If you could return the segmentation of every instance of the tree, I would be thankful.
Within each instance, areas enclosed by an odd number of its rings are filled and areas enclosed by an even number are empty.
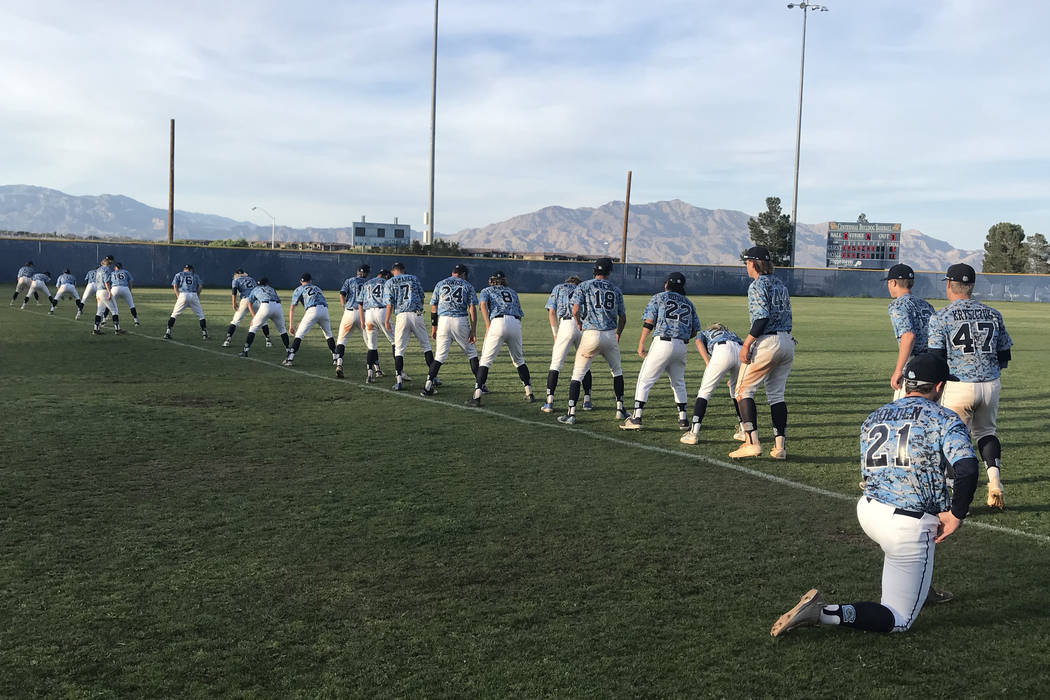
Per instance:
[[[982,268],[982,272],[998,272],[1011,273],[1026,272],[1028,265],[1028,250],[1024,244],[1025,235],[1022,226],[1006,222],[1000,222],[989,229],[984,247],[985,255]]]
[[[754,244],[766,247],[769,251],[774,264],[780,266],[787,265],[790,259],[791,240],[793,227],[789,216],[781,212],[781,201],[779,197],[766,197],[767,211],[760,213],[757,217],[749,218],[748,225],[750,237]]]
[[[1050,244],[1042,233],[1036,233],[1029,237],[1025,244],[1027,251],[1027,261],[1028,263],[1027,272],[1038,274],[1050,274]]]

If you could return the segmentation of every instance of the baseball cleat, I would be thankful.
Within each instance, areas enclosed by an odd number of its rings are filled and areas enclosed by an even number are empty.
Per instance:
[[[48,315],[53,315],[55,310],[56,309],[52,308],[48,311]]]
[[[778,448],[774,446],[770,451],[769,454],[770,457],[777,460],[787,460],[786,448]]]
[[[392,390],[395,391],[400,391],[404,388],[402,382],[397,382],[392,386]]]
[[[269,348],[273,346],[273,343],[267,338],[265,341],[265,347]]]
[[[746,433],[742,429],[738,428],[734,434],[732,439],[742,442],[746,441]]]
[[[401,378],[402,382],[405,382],[412,381],[412,378],[407,375],[408,374],[402,373]]]
[[[524,398],[524,402],[525,401],[529,403],[534,403],[536,399],[534,395],[530,393],[531,394],[525,394]]]
[[[800,600],[798,604],[779,618],[771,628],[771,636],[776,637],[798,627],[819,625],[821,612],[825,602],[818,589],[810,589]]]
[[[202,340],[209,340],[209,336],[207,332],[202,332]]]
[[[340,365],[336,367],[336,377],[341,379],[345,377],[344,376],[343,367]]]
[[[939,604],[946,603],[953,600],[954,596],[952,592],[945,590],[937,590],[930,587],[925,603]]]
[[[554,409],[553,403],[547,402],[541,406],[540,410],[545,413],[553,413]]]
[[[638,430],[642,428],[642,422],[639,418],[629,417],[619,426],[621,430]]]
[[[420,392],[420,396],[427,397],[432,396],[436,394],[436,392],[433,388],[427,389],[425,386]]]
[[[172,339],[172,336],[170,332],[166,332],[163,336],[163,339],[168,339],[168,340]]]
[[[288,367],[292,367],[293,365],[293,360],[291,359],[286,358],[286,359],[282,361],[282,366]]]
[[[249,356],[248,351],[246,350],[242,350],[237,356],[245,358]]]
[[[227,337],[222,344],[222,347],[230,347],[231,343],[231,341],[229,337]]]
[[[698,443],[698,434],[689,431],[682,435],[680,439],[680,443],[690,445],[694,445]]]
[[[92,330],[92,334],[95,335],[102,335],[103,333],[101,329],[97,328],[96,328]]]
[[[987,497],[986,502],[989,507],[1001,510],[1004,508],[1004,504],[1003,491],[1001,487],[996,487],[990,484],[989,483],[987,491]]]
[[[384,377],[385,376],[383,372],[380,368],[376,368],[375,372],[375,376],[378,378]]]
[[[481,390],[482,394],[486,394],[490,393],[490,392],[486,385],[481,386]]]
[[[623,409],[616,409],[616,416],[617,420],[627,420],[629,417],[628,413]]]
[[[690,422],[685,419],[678,419],[678,427],[681,429],[686,429],[690,428]]]
[[[472,398],[467,401],[465,405],[472,407],[481,407],[481,398]]]
[[[564,415],[558,417],[557,420],[559,422],[568,425],[575,425],[575,415]]]
[[[140,323],[136,318],[133,322],[134,327],[138,327],[140,324]]]
[[[122,335],[127,333],[127,331],[123,329],[119,328],[115,329],[114,333],[118,335]]]
[[[728,457],[735,459],[754,457],[761,456],[762,452],[761,445],[757,443],[743,443],[739,448],[729,453]]]
[[[586,411],[590,411],[594,409],[593,403],[589,400],[585,400],[582,405],[582,410]]]
[[[433,386],[438,387],[442,386],[442,382],[440,379],[436,378],[433,381]]]

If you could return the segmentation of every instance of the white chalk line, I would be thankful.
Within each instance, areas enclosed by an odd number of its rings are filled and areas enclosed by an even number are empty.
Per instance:
[[[242,361],[247,360],[272,368],[312,378],[403,397],[472,413],[479,413],[531,426],[579,433],[589,438],[621,446],[700,462],[730,470],[798,490],[820,495],[844,502],[855,502],[858,497],[832,491],[743,466],[739,463],[726,461],[700,454],[629,441],[601,433],[592,432],[577,426],[569,426],[513,416],[481,407],[471,407],[434,398],[419,396],[418,391],[408,390],[397,392],[375,385],[320,375],[291,367],[287,367],[250,356],[244,358],[214,349],[127,330],[127,334],[172,345],[188,348]],[[1026,538],[1045,543],[1050,543],[1050,536],[1027,532],[1008,527],[967,519],[964,526]]]

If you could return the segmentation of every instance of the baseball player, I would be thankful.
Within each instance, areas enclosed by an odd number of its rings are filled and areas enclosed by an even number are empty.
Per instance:
[[[32,284],[32,279],[35,272],[33,261],[29,260],[23,266],[18,269],[16,277],[16,289],[9,305],[13,307],[20,294],[24,294],[26,298],[26,302],[28,301],[29,291],[28,291]]]
[[[392,277],[384,284],[383,300],[386,305],[383,324],[388,334],[394,334],[394,357],[396,376],[396,382],[392,389],[399,392],[403,387],[403,383],[409,380],[404,372],[404,355],[410,336],[415,336],[423,349],[428,371],[434,357],[422,317],[424,294],[421,284],[416,276],[405,273],[405,266],[397,261],[391,268]],[[395,311],[397,315],[396,328],[392,328],[390,321]]]
[[[393,335],[387,331],[384,321],[386,306],[383,301],[383,297],[386,281],[392,277],[389,270],[381,269],[376,276],[363,284],[360,293],[360,304],[364,319],[364,337],[367,350],[366,359],[366,383],[373,383],[383,375],[379,362],[379,355],[377,342],[378,331],[382,332],[390,344],[393,355]]]
[[[173,290],[178,298],[167,323],[167,328],[164,335],[164,339],[171,339],[171,332],[178,316],[187,308],[191,309],[199,320],[203,340],[208,340],[208,336],[205,316],[199,300],[199,294],[203,287],[202,279],[195,273],[192,264],[186,264],[181,272],[177,273],[173,278],[172,283]]]
[[[524,389],[524,399],[531,404],[535,399],[532,389],[530,373],[523,356],[521,319],[524,315],[517,293],[506,285],[506,275],[501,271],[496,271],[489,279],[489,285],[479,294],[480,306],[486,329],[484,345],[476,377],[474,393],[467,405],[480,406],[483,393],[490,368],[502,345],[506,344],[509,353]]]
[[[336,360],[335,340],[331,331],[329,314],[327,302],[320,287],[312,283],[312,276],[308,273],[304,273],[300,279],[300,286],[293,291],[289,313],[289,328],[296,334],[285,360],[281,363],[288,367],[292,366],[294,358],[300,347],[303,338],[314,325],[318,325],[325,338],[333,360]],[[297,330],[294,321],[295,306],[300,303],[304,306],[304,313]],[[336,377],[343,378],[342,364],[337,365]]]
[[[116,306],[112,299],[110,290],[112,270],[112,259],[109,255],[101,260],[100,267],[95,270],[93,282],[95,290],[95,296],[97,305],[92,334],[97,335],[102,335],[101,326],[103,322],[103,313],[108,312],[113,318],[115,331],[118,335],[123,333],[119,323],[119,318]]]
[[[109,290],[115,307],[118,299],[123,299],[128,306],[131,314],[133,318],[134,326],[138,326],[139,322],[137,312],[131,292],[131,287],[133,283],[133,277],[130,272],[126,270],[121,262],[115,262],[113,266],[113,271],[110,277]]]
[[[50,308],[54,309],[55,301],[46,285],[51,281],[50,271],[39,273],[34,273],[31,278],[31,283],[29,289],[26,293],[21,309],[25,309],[30,295],[39,298],[38,294],[42,292],[48,299],[50,303]]]
[[[904,264],[896,264],[889,269],[885,278],[888,290],[892,300],[888,308],[891,323],[898,343],[898,354],[896,364],[889,383],[894,390],[894,399],[900,398],[903,394],[902,371],[910,356],[927,351],[927,335],[929,318],[936,311],[927,301],[911,294],[915,276],[912,268]]]
[[[562,283],[555,286],[552,290],[545,305],[554,341],[550,365],[547,377],[546,390],[546,399],[540,411],[551,414],[554,410],[554,396],[558,383],[560,371],[570,347],[576,352],[578,348],[581,332],[572,316],[571,296],[582,280],[573,274]],[[581,408],[589,412],[593,407],[590,398],[592,383],[592,375],[589,369],[582,381],[582,387],[584,398]]]
[[[468,360],[473,375],[477,377],[479,364],[476,343],[477,309],[478,299],[475,289],[467,279],[469,271],[466,265],[458,264],[453,268],[451,276],[440,281],[435,287],[430,301],[431,313],[431,336],[436,342],[436,351],[430,364],[426,382],[420,393],[424,396],[434,395],[439,370],[447,358],[452,340],[457,343]]]
[[[280,298],[269,282],[268,278],[262,277],[249,293],[248,298],[248,307],[254,310],[243,349],[239,356],[247,357],[257,332],[261,328],[265,330],[268,326],[269,322],[273,322],[287,351],[291,348],[288,334],[286,330]],[[267,348],[271,344],[267,334]]]
[[[929,323],[928,349],[945,357],[954,377],[947,383],[941,403],[956,413],[970,430],[985,466],[988,479],[986,503],[990,507],[1003,509],[1004,501],[1000,470],[1001,444],[996,435],[1001,370],[1006,368],[1011,358],[1012,342],[999,311],[971,299],[976,276],[973,268],[965,264],[956,264],[949,267],[945,276],[948,305],[931,316]]]
[[[345,280],[340,290],[340,300],[344,307],[344,311],[340,324],[338,338],[336,342],[337,367],[342,367],[345,353],[345,343],[351,331],[356,326],[365,334],[363,314],[360,296],[361,289],[368,280],[370,269],[369,264],[362,264],[357,270],[356,276]]]
[[[694,404],[694,409],[689,431],[681,436],[680,442],[684,444],[697,444],[701,425],[705,415],[710,398],[723,376],[728,376],[727,382],[734,409],[738,419],[738,428],[734,438],[740,440],[744,440],[744,432],[740,422],[739,402],[735,398],[735,379],[739,371],[740,359],[740,351],[743,341],[723,324],[715,323],[699,333],[696,340],[696,347],[705,364],[705,369]]]
[[[574,291],[572,297],[572,315],[576,326],[582,333],[574,364],[569,390],[568,413],[557,418],[559,422],[570,425],[575,423],[576,404],[580,394],[581,383],[595,355],[601,354],[609,365],[612,376],[617,405],[616,416],[618,420],[624,420],[628,417],[623,404],[624,384],[620,359],[619,339],[627,321],[622,292],[608,280],[613,268],[611,258],[601,258],[596,261],[593,270],[594,278],[581,283]]]
[[[683,429],[689,426],[686,416],[687,393],[684,376],[688,351],[688,343],[700,331],[700,323],[694,306],[685,295],[685,276],[679,272],[672,272],[666,279],[663,292],[653,295],[643,311],[642,318],[643,324],[636,354],[644,360],[637,379],[633,415],[625,420],[619,427],[624,430],[642,429],[642,413],[652,386],[666,372],[670,380],[678,413],[678,426]],[[648,353],[645,348],[645,342],[651,334],[653,338]]]
[[[72,296],[78,309],[75,319],[80,319],[84,305],[75,287],[75,277],[71,274],[70,269],[66,269],[57,279],[56,284],[57,288],[52,301],[52,305],[48,313],[53,314],[57,306],[58,301],[66,296]]]
[[[787,377],[793,364],[795,341],[791,335],[792,317],[789,293],[785,285],[772,275],[773,267],[767,247],[755,246],[745,251],[744,258],[748,275],[752,280],[748,290],[748,310],[752,326],[742,345],[739,356],[741,364],[736,385],[736,393],[744,435],[744,443],[728,455],[732,458],[758,457],[762,452],[756,429],[757,410],[754,397],[759,384],[764,384],[776,443],[770,452],[770,458],[786,460],[786,447],[787,405],[784,398]]]
[[[97,267],[87,271],[84,278],[85,284],[85,289],[81,296],[82,300],[86,299],[90,300],[96,296],[97,288],[95,282]],[[107,319],[110,314],[110,310],[107,306],[103,311],[101,326],[105,324]],[[111,260],[112,256],[107,256],[107,259]]]
[[[229,347],[232,342],[232,338],[240,322],[246,314],[250,316],[250,321],[254,320],[254,315],[257,310],[258,304],[249,301],[252,291],[257,285],[256,281],[242,269],[237,269],[233,274],[231,285],[231,304],[235,313],[230,321],[222,347]],[[272,347],[269,324],[264,321],[261,327],[265,338],[265,347]]]
[[[831,624],[879,632],[904,632],[911,627],[926,601],[933,570],[935,546],[957,531],[965,518],[977,486],[978,465],[966,427],[955,413],[936,403],[950,378],[948,364],[934,353],[923,353],[910,358],[903,372],[906,396],[873,411],[861,426],[860,445],[864,492],[857,504],[857,516],[862,529],[884,552],[881,601],[828,606],[817,589],[809,590],[795,607],[780,617],[771,628],[773,637],[803,625]],[[949,496],[948,478],[955,479]]]

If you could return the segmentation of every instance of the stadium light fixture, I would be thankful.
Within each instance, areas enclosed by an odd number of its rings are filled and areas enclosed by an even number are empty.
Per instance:
[[[264,208],[260,206],[252,206],[251,210],[254,211],[259,210],[261,211],[271,218],[272,227],[271,230],[271,250],[275,249],[275,229],[276,221],[274,216],[268,211]]]
[[[803,1],[798,3],[790,3],[786,6],[790,9],[799,8],[803,13],[801,63],[800,70],[799,93],[797,117],[792,210],[791,220],[792,224],[791,239],[789,249],[789,266],[794,267],[795,263],[795,252],[797,237],[797,205],[799,165],[804,76],[807,17],[810,12],[826,12],[830,9],[826,6]]]

